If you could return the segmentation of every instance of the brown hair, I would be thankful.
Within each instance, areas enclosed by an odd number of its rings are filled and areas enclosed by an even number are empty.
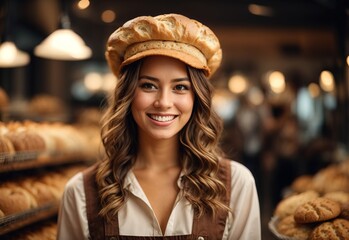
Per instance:
[[[226,193],[226,189],[224,185],[217,177],[219,159],[222,155],[219,146],[219,140],[222,129],[222,123],[220,119],[213,110],[211,101],[213,92],[212,86],[202,70],[197,69],[187,66],[188,73],[191,80],[195,96],[193,112],[189,121],[180,132],[180,161],[184,170],[185,174],[182,179],[184,186],[184,193],[186,198],[194,207],[200,216],[205,209],[214,213],[219,209],[228,210],[228,206],[225,205],[222,200]],[[102,208],[100,214],[109,218],[116,215],[118,211],[126,201],[127,193],[123,187],[125,176],[135,163],[138,143],[136,138],[137,134],[137,126],[131,114],[130,107],[133,100],[134,93],[138,83],[139,73],[142,60],[129,64],[125,69],[118,82],[113,95],[111,96],[107,110],[102,120],[102,128],[101,135],[106,154],[106,157],[100,162],[97,173],[96,180],[99,187]]]

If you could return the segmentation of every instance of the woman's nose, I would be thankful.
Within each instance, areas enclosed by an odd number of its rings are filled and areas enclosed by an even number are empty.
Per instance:
[[[154,106],[158,108],[169,108],[173,105],[173,101],[171,95],[172,94],[168,91],[161,91],[157,94],[157,98],[154,103]]]

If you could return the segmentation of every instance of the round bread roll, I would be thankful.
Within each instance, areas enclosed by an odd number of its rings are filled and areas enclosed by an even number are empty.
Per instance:
[[[341,204],[345,203],[349,203],[349,192],[340,191],[336,191],[334,192],[330,192],[323,195],[324,198],[327,198],[337,202]]]
[[[315,228],[312,233],[310,237],[310,240],[344,240],[349,239],[349,221],[344,219],[336,219],[334,220],[329,222],[325,222]]]
[[[3,213],[7,216],[12,214],[25,211],[38,206],[34,198],[27,191],[20,187],[16,187],[12,186],[14,187],[0,187],[0,208]]]
[[[315,199],[319,197],[319,193],[316,192],[316,191],[310,190],[299,194],[290,196],[280,201],[276,207],[274,212],[274,216],[276,216],[281,219],[287,216],[292,215],[293,215],[297,207],[311,200]]]
[[[36,200],[39,206],[44,205],[42,204],[48,203],[57,199],[50,187],[45,184],[41,182],[30,179],[26,179],[21,183],[21,187],[22,187],[32,194]]]
[[[129,64],[144,57],[152,55],[163,55],[176,58],[195,68],[203,69],[207,76],[211,76],[220,65],[222,57],[222,52],[218,38],[215,35],[208,27],[199,22],[179,14],[164,14],[155,17],[149,16],[141,16],[133,19],[127,22],[110,36],[107,44],[106,57],[109,65],[115,75],[118,76],[124,66]]]
[[[16,152],[33,151],[44,151],[45,149],[45,143],[42,137],[34,132],[32,131],[20,131],[18,132],[10,132],[6,135],[11,141],[16,151]]]
[[[347,203],[342,203],[341,206],[341,212],[339,216],[339,218],[343,218],[344,219],[349,220],[349,202],[345,202]]]
[[[311,223],[324,221],[335,218],[339,215],[341,211],[341,207],[339,203],[335,201],[326,198],[322,198],[321,197],[314,199],[303,204],[298,207],[297,208],[294,213],[294,218],[297,223]]]
[[[304,224],[298,224],[294,219],[293,215],[289,215],[278,222],[276,227],[278,232],[279,233],[286,236],[293,238],[291,239],[303,240],[307,240],[314,228],[310,225]]]
[[[299,193],[314,189],[312,179],[313,177],[310,175],[303,175],[298,177],[292,182],[291,187],[291,189],[295,192]]]
[[[15,154],[15,150],[13,145],[11,141],[5,136],[0,135],[0,163],[6,161],[11,160],[11,159],[14,155]]]

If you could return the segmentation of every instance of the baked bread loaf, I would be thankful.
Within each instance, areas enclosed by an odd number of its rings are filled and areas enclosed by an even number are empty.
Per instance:
[[[13,145],[11,141],[5,136],[0,135],[0,163],[3,162],[10,160],[14,156],[15,152],[14,146]]]
[[[349,220],[349,202],[345,203],[342,203],[341,206],[341,212],[339,216],[339,218],[343,218],[344,219]]]
[[[106,58],[110,67],[115,75],[118,76],[124,66],[129,64],[144,57],[152,55],[163,55],[176,58],[195,68],[203,69],[208,77],[212,75],[220,65],[222,57],[222,52],[218,38],[215,35],[208,27],[197,21],[178,14],[166,14],[153,17],[151,16],[143,16],[135,18],[127,22],[121,27],[111,34],[107,43]]]
[[[7,216],[8,215],[25,211],[38,206],[35,200],[31,194],[24,189],[20,187],[12,186],[3,186],[5,187],[0,187],[0,208],[3,213]]]
[[[349,192],[340,191],[336,191],[334,192],[330,192],[323,195],[324,198],[327,198],[335,201],[341,204],[345,203],[349,203]]]
[[[310,237],[310,240],[344,240],[349,239],[349,222],[348,220],[337,218],[339,219],[332,220],[334,221],[325,222],[315,228],[312,233]]]
[[[287,216],[292,215],[293,215],[297,207],[311,200],[315,199],[319,197],[319,193],[311,190],[302,193],[290,196],[280,201],[276,207],[274,212],[274,216],[276,216],[281,219]]]
[[[46,203],[56,200],[56,197],[53,192],[50,188],[51,187],[37,180],[29,178],[27,178],[20,183],[21,187],[22,187],[30,193],[35,199],[38,205],[41,206]]]
[[[301,175],[294,180],[291,185],[291,188],[294,192],[299,193],[314,189],[313,184],[312,178],[314,178],[310,175]]]
[[[341,210],[340,204],[338,202],[325,198],[320,197],[313,200],[307,202],[303,204],[298,207],[297,208],[294,213],[294,218],[297,223],[311,223],[324,221],[335,218],[340,214]]]
[[[306,224],[300,224],[296,222],[295,221],[293,215],[289,215],[278,222],[276,227],[278,232],[283,235],[286,236],[293,238],[291,239],[303,240],[307,240],[313,230],[313,226]]]

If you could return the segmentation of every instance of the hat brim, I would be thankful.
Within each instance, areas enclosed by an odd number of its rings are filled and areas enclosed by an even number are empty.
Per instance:
[[[210,76],[210,70],[206,64],[204,64],[195,57],[189,54],[175,50],[169,49],[150,49],[135,54],[130,57],[122,62],[120,68],[122,72],[123,67],[132,63],[145,57],[157,55],[166,56],[171,57],[177,59],[194,68],[201,69],[203,70],[206,76]]]

